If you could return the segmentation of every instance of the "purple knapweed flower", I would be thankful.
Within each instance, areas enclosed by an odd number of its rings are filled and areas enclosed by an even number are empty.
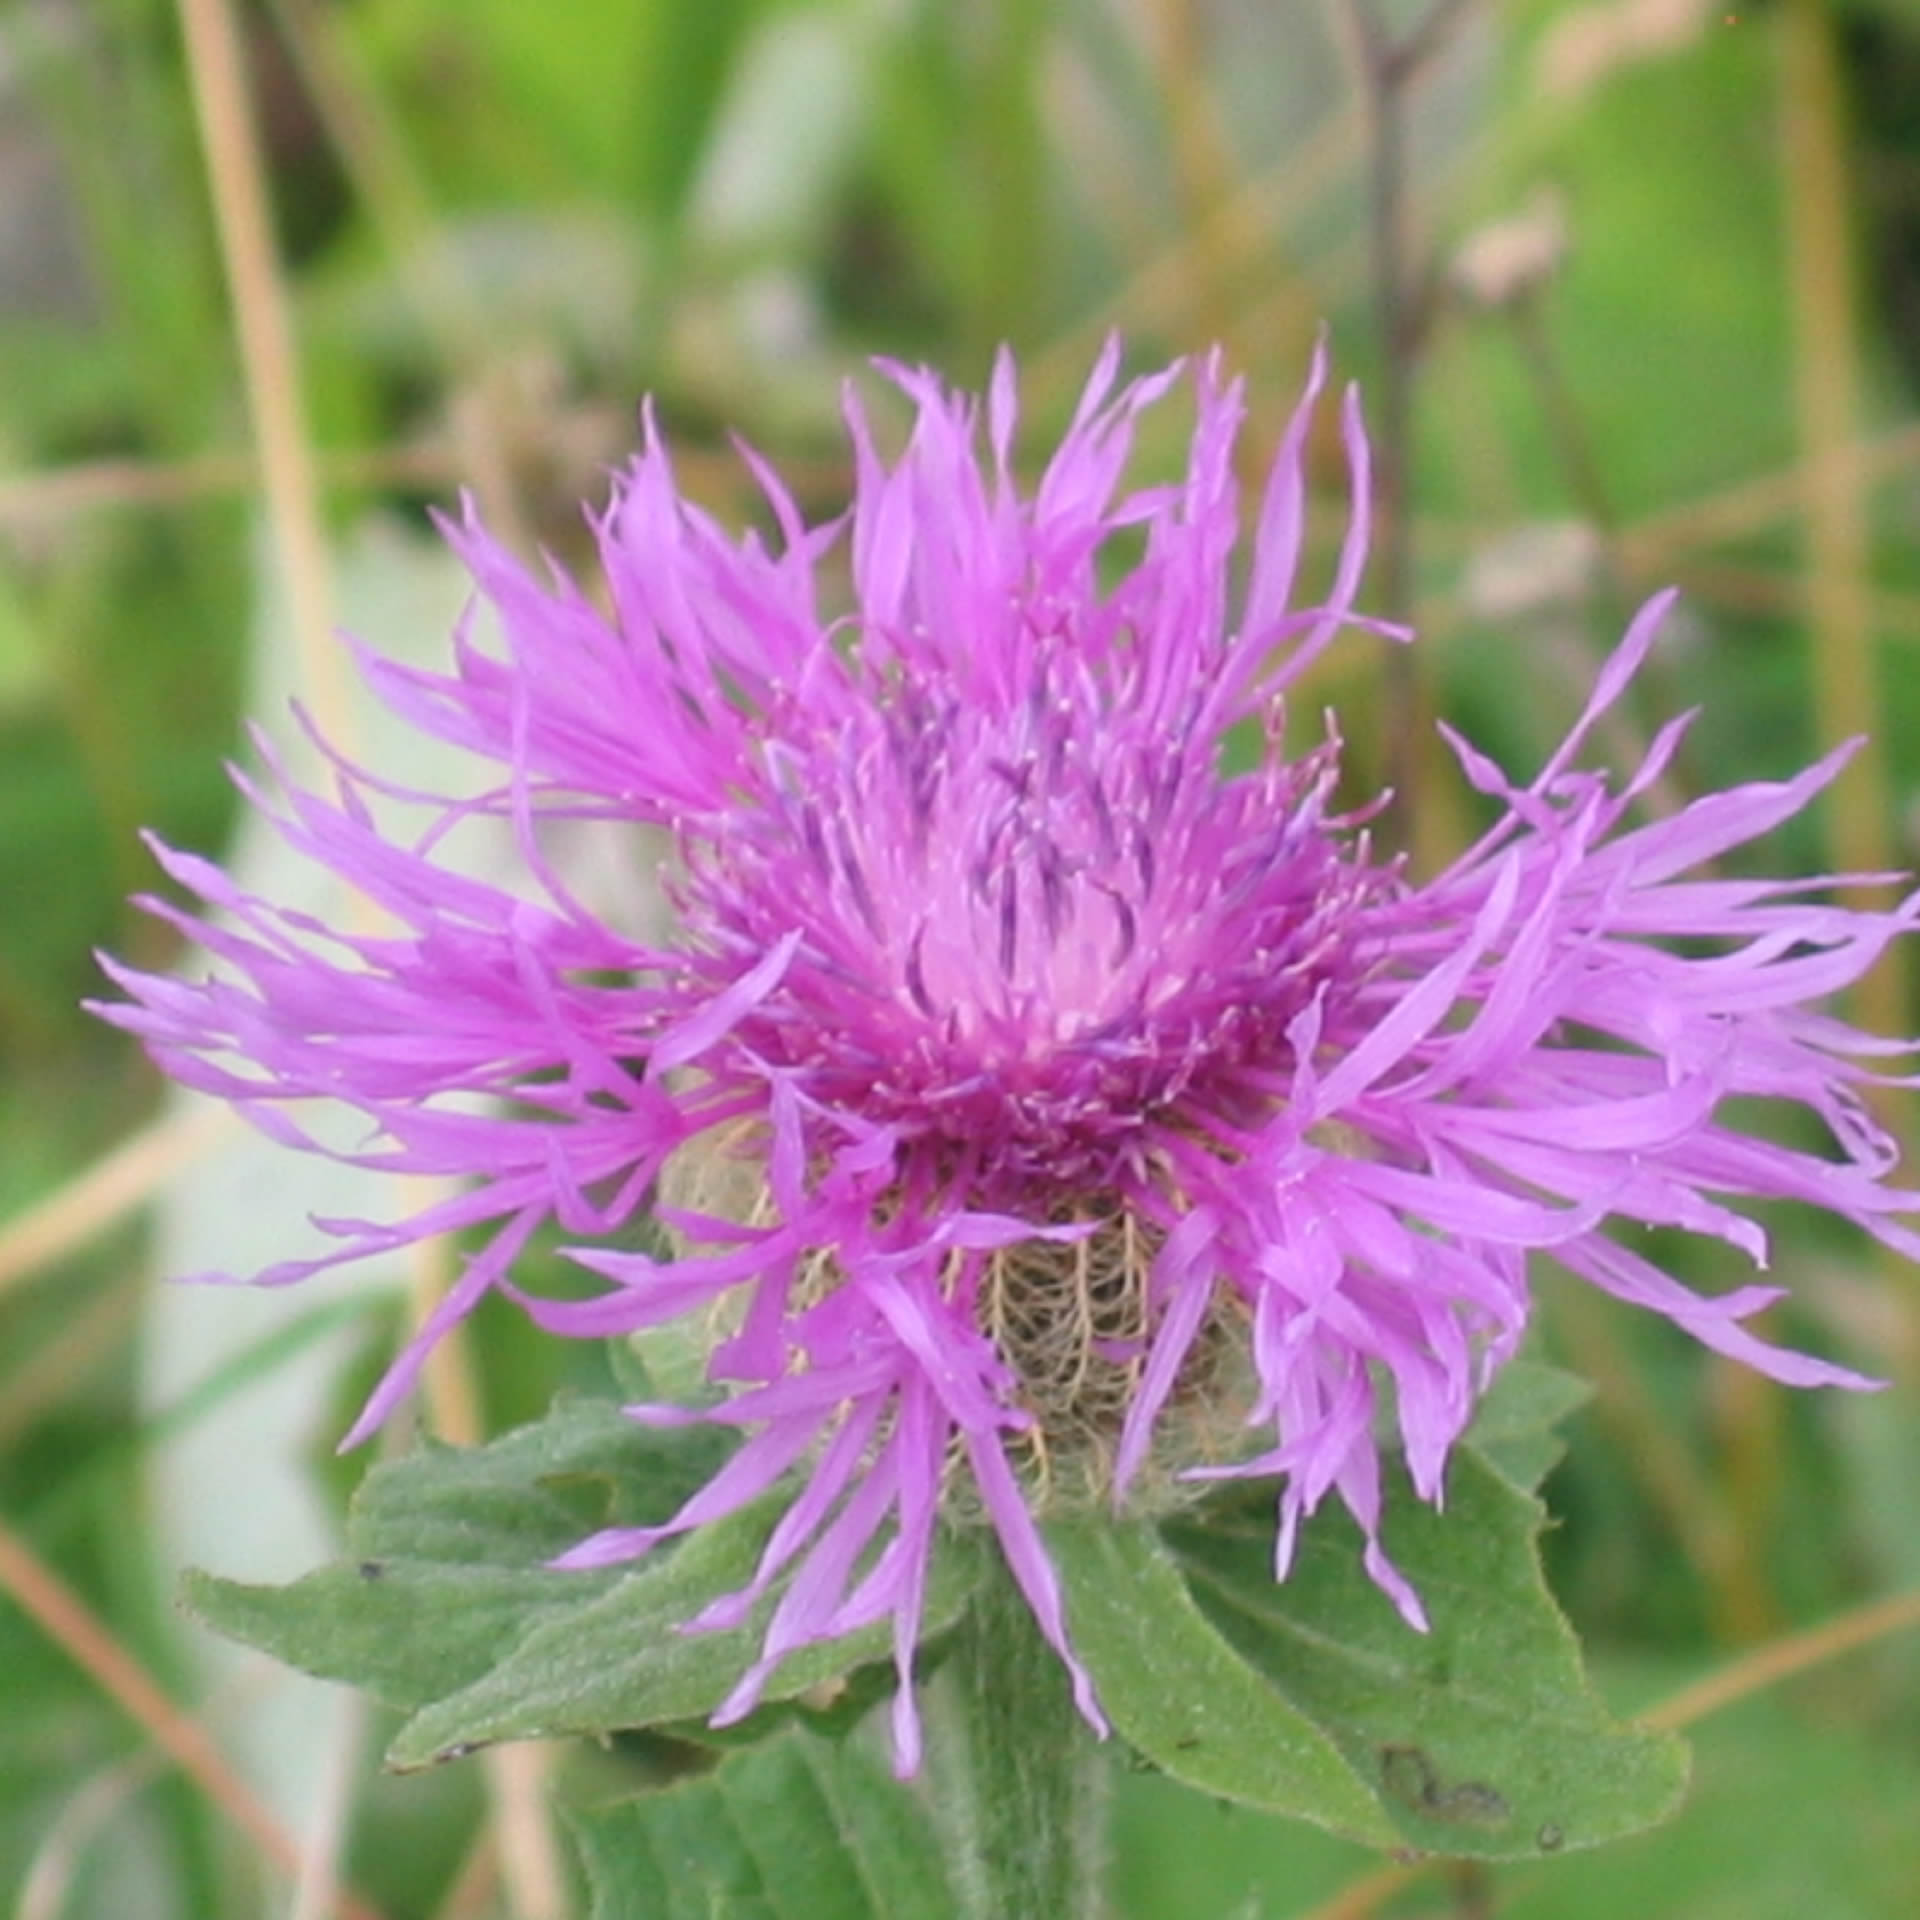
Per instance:
[[[1634,827],[1624,818],[1681,743],[1676,719],[1620,787],[1574,762],[1648,651],[1666,595],[1637,616],[1565,745],[1525,784],[1448,734],[1497,822],[1441,875],[1417,885],[1335,801],[1339,739],[1286,756],[1284,695],[1354,613],[1367,540],[1367,451],[1353,394],[1344,409],[1352,514],[1325,605],[1296,608],[1305,443],[1323,357],[1277,451],[1235,593],[1241,388],[1199,365],[1191,453],[1177,483],[1123,491],[1132,431],[1179,369],[1119,388],[1110,347],[1032,491],[1014,480],[1015,374],[1003,357],[981,410],[925,372],[885,369],[914,407],[912,438],[891,466],[849,397],[855,497],[846,521],[816,528],[751,454],[779,540],[730,536],[682,496],[655,430],[596,523],[607,603],[521,568],[469,514],[446,532],[497,616],[502,652],[462,628],[447,675],[363,657],[373,688],[407,722],[501,765],[499,785],[439,802],[433,829],[403,845],[373,824],[371,776],[341,766],[331,795],[285,787],[279,830],[384,911],[379,931],[330,927],[247,894],[208,861],[157,846],[164,870],[218,917],[147,903],[208,950],[215,977],[193,984],[108,965],[133,1004],[103,1007],[177,1079],[234,1102],[276,1137],[311,1145],[287,1110],[310,1097],[348,1103],[376,1130],[355,1165],[461,1179],[464,1191],[395,1226],[326,1222],[339,1250],[259,1276],[270,1285],[447,1229],[494,1228],[370,1401],[355,1438],[395,1406],[436,1338],[494,1288],[561,1335],[613,1337],[704,1314],[718,1404],[637,1416],[725,1422],[749,1436],[711,1483],[663,1526],[596,1535],[566,1560],[605,1565],[723,1516],[792,1475],[798,1490],[749,1589],[695,1624],[731,1622],[787,1575],[761,1654],[720,1716],[743,1715],[789,1650],[891,1616],[899,1765],[917,1761],[911,1669],[930,1550],[942,1521],[987,1523],[1096,1726],[1036,1514],[1227,1475],[1279,1479],[1276,1577],[1285,1577],[1300,1521],[1335,1492],[1362,1528],[1370,1573],[1416,1627],[1422,1609],[1380,1540],[1382,1400],[1389,1396],[1414,1486],[1437,1503],[1447,1454],[1528,1322],[1531,1251],[1786,1383],[1866,1385],[1856,1374],[1767,1347],[1742,1324],[1779,1295],[1756,1285],[1706,1299],[1661,1270],[1637,1228],[1717,1236],[1763,1264],[1766,1238],[1739,1202],[1785,1198],[1828,1209],[1912,1257],[1917,1197],[1885,1185],[1895,1149],[1862,1104],[1872,1056],[1899,1052],[1811,1009],[1861,976],[1920,910],[1845,911],[1802,882],[1686,876],[1800,811],[1842,768],[1846,746],[1786,783],[1752,782]],[[542,848],[551,818],[664,829],[674,936],[651,945],[583,906]],[[585,1302],[529,1298],[509,1277],[517,1254],[552,1222],[608,1290]],[[480,816],[510,823],[523,870],[514,886],[451,873],[437,852],[447,830]],[[1751,1136],[1728,1108],[1744,1095],[1811,1110],[1831,1141],[1823,1154]],[[650,1210],[673,1237],[666,1258],[596,1246]],[[1249,771],[1222,764],[1227,731],[1266,742]],[[816,601],[840,554],[851,579],[833,618]]]

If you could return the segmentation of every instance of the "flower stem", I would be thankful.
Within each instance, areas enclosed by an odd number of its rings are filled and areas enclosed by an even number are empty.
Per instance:
[[[1109,1757],[1073,1705],[1067,1675],[1058,1656],[1047,1644],[1005,1564],[995,1555],[993,1570],[963,1622],[930,1690],[927,1762],[930,1797],[962,1920],[1099,1920],[1104,1913]]]

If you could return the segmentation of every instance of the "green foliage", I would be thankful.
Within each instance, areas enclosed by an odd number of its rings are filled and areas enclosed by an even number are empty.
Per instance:
[[[1435,1515],[1395,1472],[1382,1525],[1392,1553],[1431,1609],[1432,1632],[1414,1634],[1366,1575],[1353,1524],[1330,1513],[1309,1527],[1288,1580],[1272,1578],[1272,1497],[1221,1496],[1166,1527],[1105,1517],[1050,1524],[1047,1538],[1066,1592],[1070,1633],[1118,1733],[1154,1767],[1225,1799],[1305,1819],[1371,1844],[1500,1859],[1588,1846],[1653,1823],[1672,1808],[1686,1771],[1678,1742],[1617,1726],[1594,1697],[1537,1568],[1538,1503],[1466,1447],[1450,1468],[1447,1512]],[[348,1515],[349,1560],[277,1589],[190,1575],[186,1600],[205,1622],[317,1674],[363,1686],[409,1715],[389,1749],[392,1765],[416,1767],[501,1740],[671,1727],[712,1713],[756,1656],[780,1587],[737,1629],[682,1632],[706,1605],[748,1584],[784,1502],[773,1493],[630,1572],[556,1573],[542,1564],[594,1526],[658,1523],[718,1464],[710,1433],[640,1428],[609,1406],[564,1401],[548,1420],[467,1453],[432,1448],[370,1474]],[[1531,1464],[1577,1388],[1547,1368],[1529,1368],[1488,1409],[1486,1436]],[[886,1656],[885,1623],[789,1656],[768,1684],[769,1701],[790,1700]],[[932,1640],[973,1604],[985,1540],[976,1534],[941,1541],[930,1578],[923,1635]],[[619,1827],[636,1846],[696,1808],[702,1832],[719,1820],[727,1798],[707,1793]],[[609,1828],[593,1844],[603,1859],[615,1846]]]
[[[790,1732],[724,1762],[714,1773],[641,1798],[578,1813],[573,1818],[593,1892],[592,1920],[625,1920],[642,1914],[668,1920],[958,1920],[938,1846],[920,1799],[890,1778],[862,1746]]]
[[[1480,1403],[1467,1437],[1480,1456],[1523,1492],[1535,1492],[1566,1451],[1559,1424],[1588,1401],[1593,1391],[1587,1382],[1563,1370],[1523,1359],[1510,1362],[1497,1376]]]
[[[509,1657],[485,1675],[416,1714],[392,1745],[395,1765],[422,1765],[475,1745],[500,1740],[668,1724],[703,1717],[721,1705],[757,1652],[784,1585],[776,1585],[739,1628],[694,1634],[679,1631],[703,1606],[748,1584],[783,1504],[772,1500],[704,1530],[659,1567],[627,1575],[600,1597],[585,1597],[564,1616],[534,1618]],[[892,1627],[886,1621],[791,1654],[768,1681],[765,1698],[778,1702],[839,1681],[854,1669],[889,1653]],[[957,1618],[971,1583],[971,1556],[959,1542],[946,1542],[929,1580],[923,1630],[934,1635]]]
[[[1149,1525],[1088,1523],[1050,1527],[1048,1537],[1067,1592],[1070,1631],[1115,1728],[1140,1755],[1173,1776],[1225,1798],[1304,1818],[1377,1845],[1389,1844],[1394,1832],[1367,1780],[1347,1763],[1335,1738],[1299,1709],[1217,1630],[1200,1609],[1177,1561]]]
[[[1498,1859],[1593,1845],[1657,1822],[1672,1811],[1686,1776],[1679,1742],[1617,1726],[1594,1695],[1538,1568],[1539,1507],[1522,1488],[1471,1448],[1458,1450],[1449,1470],[1445,1513],[1426,1507],[1397,1468],[1390,1477],[1381,1531],[1389,1552],[1427,1605],[1432,1631],[1414,1633],[1365,1573],[1359,1532],[1345,1515],[1325,1514],[1307,1528],[1287,1580],[1274,1581],[1272,1493],[1218,1498],[1164,1529],[1093,1522],[1051,1529],[1076,1643],[1118,1731],[1163,1773],[1227,1800],[1301,1818],[1371,1844]],[[1547,1368],[1525,1367],[1487,1408],[1482,1437],[1531,1472],[1547,1457],[1552,1425],[1580,1395],[1579,1385]]]
[[[1271,1580],[1271,1521],[1265,1512],[1222,1515],[1219,1525],[1168,1530],[1203,1610],[1260,1675],[1330,1731],[1353,1768],[1375,1788],[1400,1837],[1422,1850],[1498,1859],[1596,1844],[1652,1824],[1674,1811],[1687,1774],[1679,1741],[1617,1726],[1582,1673],[1576,1641],[1546,1590],[1537,1561],[1540,1508],[1464,1447],[1450,1464],[1444,1513],[1418,1502],[1397,1467],[1390,1477],[1382,1528],[1388,1552],[1427,1605],[1433,1631],[1413,1634],[1363,1571],[1359,1531],[1342,1515],[1327,1514],[1304,1532],[1297,1563],[1284,1584]]]
[[[1723,1914],[1750,1920],[1871,1920],[1904,1913],[1912,1867],[1912,1809],[1920,1800],[1920,1763],[1825,1712],[1811,1717],[1787,1702],[1758,1700],[1703,1725],[1695,1736],[1694,1782],[1681,1818],[1601,1850],[1502,1870],[1490,1889],[1502,1920],[1617,1920],[1622,1914]],[[1118,1777],[1114,1820],[1116,1920],[1214,1920],[1310,1910],[1378,1862],[1359,1847],[1306,1825],[1212,1799],[1160,1773],[1133,1771]],[[1602,1665],[1599,1675],[1614,1702],[1670,1689],[1687,1676],[1669,1666],[1657,1672]],[[1444,1880],[1436,1872],[1423,1895],[1410,1896],[1409,1913],[1445,1911]]]
[[[189,1574],[183,1597],[205,1623],[317,1675],[361,1686],[409,1714],[390,1750],[395,1766],[420,1766],[494,1741],[659,1726],[705,1717],[718,1707],[754,1657],[785,1584],[778,1581],[742,1626],[718,1632],[681,1632],[706,1605],[749,1584],[783,1502],[773,1495],[627,1571],[554,1571],[543,1564],[598,1527],[659,1524],[721,1463],[710,1429],[651,1431],[598,1402],[563,1402],[549,1419],[470,1452],[431,1447],[370,1474],[348,1512],[349,1558],[278,1589]],[[891,1628],[884,1622],[790,1656],[767,1683],[767,1701],[789,1700],[889,1654]],[[963,1609],[979,1563],[972,1542],[943,1540],[927,1587],[923,1634],[936,1637]]]

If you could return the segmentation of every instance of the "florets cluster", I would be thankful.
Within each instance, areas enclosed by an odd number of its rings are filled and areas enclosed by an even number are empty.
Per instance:
[[[1742,1323],[1778,1295],[1756,1286],[1705,1299],[1660,1269],[1633,1229],[1652,1225],[1720,1238],[1763,1265],[1766,1240],[1741,1203],[1780,1196],[1832,1210],[1909,1255],[1916,1198],[1884,1184],[1895,1154],[1859,1097],[1878,1045],[1810,1008],[1859,977],[1920,909],[1864,914],[1821,903],[1818,883],[1686,877],[1797,812],[1841,769],[1845,748],[1790,782],[1743,785],[1637,827],[1626,816],[1681,743],[1676,720],[1620,786],[1575,761],[1651,645],[1664,598],[1637,617],[1565,745],[1523,785],[1453,738],[1496,823],[1440,876],[1416,886],[1336,801],[1338,736],[1289,757],[1285,694],[1355,613],[1368,532],[1366,440],[1346,396],[1351,515],[1325,603],[1294,605],[1317,360],[1243,544],[1233,463],[1241,390],[1201,364],[1186,472],[1174,485],[1125,489],[1132,431],[1180,370],[1118,388],[1110,350],[1032,489],[1014,478],[1015,375],[1003,358],[981,408],[923,373],[884,369],[914,409],[906,450],[888,465],[852,397],[853,507],[819,528],[756,460],[777,541],[729,535],[683,498],[654,429],[596,526],[608,602],[521,569],[469,515],[447,532],[497,619],[498,649],[463,630],[444,675],[362,656],[378,694],[419,730],[499,763],[495,787],[438,801],[434,830],[404,845],[381,835],[352,768],[327,795],[285,784],[281,831],[385,911],[378,934],[325,927],[245,893],[211,864],[159,847],[162,865],[218,918],[151,903],[213,955],[215,976],[194,985],[111,966],[131,1003],[103,1008],[173,1072],[298,1143],[298,1102],[347,1101],[378,1133],[360,1164],[463,1180],[462,1197],[388,1228],[340,1224],[336,1251],[260,1276],[274,1283],[437,1231],[492,1225],[451,1294],[374,1395],[357,1434],[393,1408],[435,1337],[493,1288],[558,1334],[611,1337],[708,1314],[716,1405],[635,1415],[727,1422],[747,1436],[727,1467],[664,1526],[598,1535],[567,1558],[602,1565],[716,1519],[792,1474],[797,1490],[750,1589],[699,1624],[720,1624],[790,1574],[759,1660],[722,1713],[740,1715],[791,1648],[890,1615],[901,1677],[895,1728],[903,1768],[918,1753],[910,1674],[928,1555],[943,1515],[988,1522],[1096,1725],[1100,1709],[1074,1659],[1037,1517],[1052,1501],[1162,1496],[1170,1474],[1274,1478],[1280,1578],[1303,1517],[1336,1492],[1365,1533],[1371,1573],[1416,1627],[1422,1608],[1380,1540],[1382,1420],[1391,1409],[1415,1487],[1437,1502],[1447,1454],[1528,1323],[1531,1251],[1783,1381],[1863,1384],[1848,1371],[1766,1347]],[[648,944],[582,905],[542,849],[553,816],[665,830],[674,935]],[[527,1297],[510,1271],[534,1233],[556,1221],[607,1291],[584,1303]],[[447,829],[486,814],[512,824],[524,870],[513,885],[457,876],[436,852]],[[1729,1113],[1747,1095],[1808,1110],[1826,1125],[1825,1153],[1753,1137]],[[675,1238],[665,1259],[599,1246],[650,1209]],[[851,588],[831,619],[817,599],[844,551]],[[1228,734],[1265,743],[1241,772],[1222,753]]]

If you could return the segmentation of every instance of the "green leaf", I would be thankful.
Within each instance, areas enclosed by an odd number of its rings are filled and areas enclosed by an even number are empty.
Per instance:
[[[695,1719],[712,1713],[754,1658],[783,1586],[778,1582],[741,1629],[688,1635],[679,1630],[713,1600],[748,1583],[785,1501],[777,1492],[631,1570],[553,1571],[544,1563],[600,1526],[658,1523],[721,1464],[727,1437],[704,1430],[650,1431],[603,1402],[561,1402],[546,1419],[475,1450],[430,1447],[370,1474],[348,1514],[349,1561],[320,1569],[285,1587],[252,1586],[190,1572],[182,1589],[186,1605],[208,1625],[311,1673],[362,1687],[412,1715],[393,1748],[396,1765],[417,1765],[485,1741],[569,1732],[593,1733]],[[786,1701],[888,1653],[891,1628],[883,1621],[836,1641],[804,1649],[785,1662],[766,1690],[769,1703]],[[949,1539],[935,1552],[921,1633],[934,1636],[956,1621],[980,1572],[976,1543]],[[764,1714],[747,1733],[777,1732],[786,1716]]]
[[[1424,1851],[1499,1859],[1594,1845],[1654,1824],[1672,1811],[1686,1782],[1686,1752],[1680,1740],[1616,1724],[1581,1671],[1575,1639],[1546,1589],[1536,1555],[1542,1508],[1473,1452],[1462,1448],[1452,1457],[1444,1513],[1420,1502],[1397,1464],[1391,1469],[1382,1530],[1384,1544],[1429,1609],[1431,1632],[1410,1630],[1364,1572],[1359,1531],[1344,1514],[1327,1513],[1304,1533],[1296,1566],[1282,1584],[1271,1577],[1272,1519],[1268,1505],[1222,1504],[1204,1522],[1185,1520],[1166,1529],[1201,1608],[1254,1671],[1325,1732],[1374,1791],[1402,1841]]]
[[[403,1728],[388,1752],[391,1765],[420,1766],[490,1742],[656,1725],[708,1715],[723,1701],[757,1653],[783,1588],[777,1582],[740,1628],[689,1634],[679,1630],[712,1601],[747,1585],[785,1502],[773,1495],[701,1531],[668,1560],[628,1574],[584,1604],[538,1622],[501,1662],[470,1685],[422,1710]],[[889,1653],[892,1627],[885,1619],[840,1638],[800,1649],[786,1659],[767,1683],[766,1700],[790,1699]],[[926,1589],[921,1635],[928,1638],[956,1622],[980,1574],[977,1542],[949,1535],[937,1545]]]
[[[931,1827],[917,1798],[889,1777],[857,1742],[833,1743],[792,1732],[730,1759],[716,1771],[652,1795],[574,1816],[593,1897],[592,1920],[625,1920],[638,1914],[671,1920],[950,1920],[957,1913]]]
[[[1093,1520],[1047,1526],[1047,1539],[1066,1591],[1069,1630],[1112,1724],[1139,1752],[1170,1775],[1224,1797],[1302,1818],[1380,1846],[1396,1836],[1373,1791],[1336,1744],[1235,1648],[1197,1606],[1177,1563],[1149,1524]]]
[[[1496,1377],[1480,1403],[1467,1437],[1475,1449],[1520,1491],[1533,1492],[1562,1457],[1566,1447],[1554,1428],[1592,1396],[1591,1386],[1578,1376],[1540,1363],[1513,1360]]]
[[[705,1717],[657,1723],[656,1732],[685,1745],[731,1751],[753,1746],[778,1733],[795,1727],[832,1740],[846,1737],[877,1707],[891,1699],[898,1683],[890,1660],[870,1662],[808,1689],[803,1695],[766,1700],[742,1719],[717,1728]],[[923,1638],[916,1649],[914,1668],[916,1689],[923,1689],[946,1661],[954,1635],[946,1632],[930,1641]]]
[[[347,1529],[351,1560],[315,1571],[285,1587],[253,1586],[190,1571],[182,1585],[183,1602],[204,1624],[316,1675],[363,1687],[391,1705],[411,1711],[474,1682],[541,1621],[578,1612],[619,1580],[618,1572],[556,1572],[543,1564],[599,1526],[663,1520],[721,1463],[726,1437],[700,1430],[663,1433],[643,1428],[603,1401],[562,1401],[545,1420],[470,1451],[434,1445],[371,1471],[350,1506]]]
[[[203,1624],[311,1674],[361,1687],[395,1708],[414,1711],[479,1679],[537,1624],[548,1618],[569,1619],[619,1575],[369,1561],[324,1567],[284,1587],[242,1585],[190,1569],[182,1581],[182,1602]]]
[[[349,1512],[348,1543],[356,1556],[516,1568],[536,1567],[600,1527],[650,1524],[664,1520],[717,1471],[730,1447],[730,1437],[712,1428],[654,1429],[633,1422],[607,1401],[562,1398],[545,1418],[473,1450],[432,1445],[371,1473]]]

